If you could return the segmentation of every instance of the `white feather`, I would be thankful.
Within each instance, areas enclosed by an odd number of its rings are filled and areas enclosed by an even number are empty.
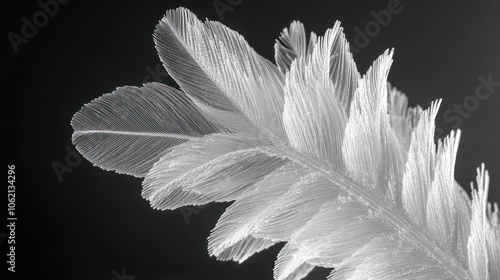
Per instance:
[[[167,11],[165,16],[157,26],[154,36],[157,50],[167,71],[179,84],[182,90],[197,100],[218,109],[244,114],[250,122],[263,130],[269,130],[282,139],[286,138],[281,119],[283,108],[283,76],[276,67],[256,53],[239,34],[217,22],[207,21],[203,23],[194,15],[186,9],[181,8],[176,10]]]
[[[71,122],[74,131],[72,139],[79,152],[93,163],[101,168],[140,177],[144,177],[156,161],[173,147],[189,140],[198,138],[205,135],[225,131],[222,127],[208,120],[197,108],[185,93],[159,83],[152,83],[140,88],[136,87],[122,87],[111,93],[96,99],[82,108],[79,112],[75,114]]]
[[[304,26],[300,21],[293,21],[288,28],[283,29],[280,36],[276,42],[274,47],[275,49],[275,58],[276,64],[282,73],[285,74],[289,71],[292,63],[296,58],[304,57],[306,54],[310,54],[316,44],[317,37],[315,33],[311,31],[309,43],[306,42],[306,34]]]
[[[168,11],[155,30],[156,47],[167,70],[180,86],[183,92],[159,84],[146,85],[142,88],[125,87],[92,102],[75,115],[73,141],[84,156],[96,165],[136,176],[145,176],[142,195],[155,209],[169,209],[218,201],[235,201],[222,216],[209,237],[209,253],[220,259],[240,262],[278,242],[286,242],[277,259],[274,272],[275,279],[303,279],[316,265],[333,269],[328,279],[500,279],[500,216],[497,204],[487,204],[489,177],[483,166],[478,170],[477,185],[471,200],[454,178],[454,168],[460,131],[452,134],[436,146],[434,142],[434,121],[441,100],[433,102],[429,109],[409,108],[406,96],[388,84],[387,78],[392,61],[393,51],[384,52],[363,77],[358,73],[339,23],[319,38],[313,33],[307,44],[304,26],[296,21],[283,31],[275,46],[277,66],[257,55],[240,35],[219,23],[201,22],[188,10],[182,8]]]

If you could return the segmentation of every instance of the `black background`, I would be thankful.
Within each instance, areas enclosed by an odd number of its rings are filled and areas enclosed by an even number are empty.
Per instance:
[[[52,165],[55,161],[65,165],[66,147],[71,147],[71,117],[82,105],[122,85],[141,85],[148,74],[148,67],[153,69],[159,64],[152,38],[152,31],[166,10],[182,6],[187,7],[202,19],[221,20],[211,1],[72,1],[59,7],[58,13],[47,22],[27,44],[21,44],[16,55],[7,37],[9,31],[21,35],[22,17],[30,19],[40,8],[36,1],[9,1],[3,8],[5,19],[3,62],[4,83],[2,110],[5,114],[4,139],[5,164],[16,164],[16,214],[18,218],[16,232],[16,276],[31,274],[33,279],[113,279],[113,269],[120,273],[122,267],[137,280],[162,279],[271,279],[275,257],[281,246],[276,246],[253,257],[241,265],[230,262],[219,262],[207,255],[206,239],[227,204],[211,204],[190,217],[187,225],[180,211],[155,211],[140,196],[142,180],[101,170],[84,160],[59,182]],[[468,1],[416,1],[401,0],[402,11],[392,16],[391,20],[355,57],[360,72],[364,73],[374,59],[386,49],[392,47],[396,50],[389,80],[409,96],[411,104],[427,107],[433,99],[444,98],[436,125],[448,133],[457,123],[443,120],[443,112],[474,94],[480,75],[500,82],[500,2],[492,0]],[[244,1],[223,14],[223,23],[243,35],[256,51],[273,62],[273,45],[281,30],[295,19],[303,21],[307,30],[321,34],[337,20],[341,21],[348,39],[353,42],[356,25],[362,29],[374,18],[369,12],[386,9],[388,1]],[[469,191],[469,182],[475,179],[475,168],[484,162],[491,175],[490,201],[500,201],[500,131],[500,86],[459,126],[463,131],[456,167],[456,180]],[[2,270],[6,270],[5,256],[7,252],[6,239],[1,239]],[[323,279],[329,271],[317,270],[307,279]],[[162,82],[176,86],[170,78],[160,77]],[[7,232],[3,225],[0,232]]]

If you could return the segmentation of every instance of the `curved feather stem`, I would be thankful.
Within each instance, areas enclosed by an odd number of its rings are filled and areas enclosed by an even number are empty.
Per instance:
[[[192,137],[178,134],[168,133],[163,133],[141,132],[121,131],[109,130],[80,130],[75,132],[76,135],[85,134],[101,133],[102,134],[115,134],[132,136],[139,136],[160,137],[166,137],[173,138],[186,139],[191,140],[198,139],[198,137]]]
[[[444,267],[449,274],[455,279],[468,279],[466,270],[455,257],[442,249],[433,242],[422,230],[418,228],[399,212],[395,209],[386,204],[382,203],[382,199],[378,197],[371,192],[366,192],[364,188],[350,179],[332,169],[329,170],[324,168],[327,164],[290,148],[285,143],[273,136],[267,136],[272,139],[276,146],[283,155],[291,160],[323,175],[326,179],[344,189],[353,195],[368,207],[380,212],[381,216],[386,217],[386,220],[399,230],[400,234],[411,244],[415,244],[415,247],[426,253]],[[267,152],[273,153],[272,150]]]

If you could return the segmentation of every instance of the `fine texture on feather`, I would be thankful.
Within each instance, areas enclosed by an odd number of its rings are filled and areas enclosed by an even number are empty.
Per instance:
[[[285,95],[285,109],[283,117],[286,131],[290,141],[291,146],[300,151],[322,159],[334,166],[339,170],[344,170],[341,145],[347,119],[345,111],[339,103],[339,95],[330,79],[329,73],[331,48],[339,36],[340,31],[338,23],[335,28],[331,30],[322,38],[318,42],[311,54],[306,57],[302,57],[295,60],[286,76]]]
[[[308,42],[304,26],[296,21],[283,30],[275,45],[276,66],[258,55],[241,36],[219,23],[209,21],[201,22],[187,9],[168,10],[155,31],[154,38],[159,55],[168,72],[180,86],[181,91],[159,84],[147,84],[140,88],[125,87],[95,100],[81,109],[73,118],[73,142],[86,159],[103,168],[144,178],[142,195],[156,209],[167,210],[189,205],[234,201],[222,216],[208,238],[208,253],[222,260],[242,261],[279,242],[286,243],[276,258],[274,279],[303,279],[316,265],[333,269],[328,279],[500,279],[500,216],[497,204],[488,203],[489,176],[483,165],[478,169],[477,186],[472,185],[472,200],[454,179],[455,160],[461,131],[455,131],[436,145],[434,141],[435,119],[441,100],[433,102],[426,111],[419,107],[409,108],[407,96],[387,82],[393,55],[392,49],[384,52],[362,76],[358,72],[339,22],[319,37],[312,33]]]
[[[73,142],[81,153],[94,164],[105,169],[140,177],[144,177],[156,161],[173,147],[189,140],[201,137],[205,135],[225,131],[220,126],[208,120],[184,93],[168,86],[157,83],[149,83],[140,88],[136,87],[122,87],[91,102],[74,115],[71,123],[74,129]]]
[[[159,55],[168,72],[179,84],[182,90],[197,100],[219,109],[240,113],[247,117],[251,123],[257,126],[262,130],[270,130],[283,139],[286,138],[281,119],[283,108],[283,76],[276,67],[256,53],[239,34],[217,22],[207,21],[203,23],[187,10],[180,9],[168,12],[156,28],[154,38]]]
[[[307,54],[311,53],[317,41],[317,35],[312,31],[310,35],[309,43],[306,42],[306,35],[304,25],[298,21],[293,21],[290,25],[290,27],[284,29],[275,44],[275,60],[278,67],[283,74],[289,71],[292,63],[296,58],[303,57]]]

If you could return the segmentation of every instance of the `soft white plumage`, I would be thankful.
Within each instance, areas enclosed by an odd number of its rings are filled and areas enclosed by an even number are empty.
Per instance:
[[[489,178],[484,166],[478,169],[477,185],[473,188],[471,200],[454,179],[455,158],[461,131],[454,132],[436,145],[434,141],[434,120],[441,101],[433,102],[429,109],[409,108],[406,96],[388,84],[387,79],[394,51],[385,51],[363,76],[359,75],[339,22],[319,38],[313,32],[308,42],[302,23],[294,22],[283,31],[275,46],[277,67],[257,54],[240,35],[217,22],[201,22],[188,9],[169,10],[155,29],[154,39],[162,62],[181,90],[155,83],[138,87],[123,87],[84,106],[73,118],[73,142],[85,157],[99,167],[144,178],[142,195],[157,209],[173,209],[186,205],[198,205],[216,201],[235,201],[222,216],[209,237],[209,253],[221,259],[241,262],[252,255],[278,242],[287,242],[277,257],[274,274],[275,279],[302,279],[315,265],[333,269],[328,279],[500,279],[500,230],[498,205],[487,203]]]

